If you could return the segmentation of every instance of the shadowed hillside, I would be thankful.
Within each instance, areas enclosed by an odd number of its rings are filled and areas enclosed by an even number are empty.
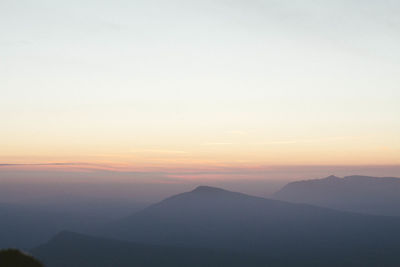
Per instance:
[[[45,242],[60,231],[65,230],[77,231],[86,233],[107,223],[128,214],[133,210],[139,210],[143,206],[130,202],[124,204],[116,203],[111,201],[92,201],[90,202],[75,198],[66,203],[63,202],[58,199],[49,199],[48,203],[41,205],[36,203],[30,204],[0,203],[0,248],[5,248],[14,247],[22,249],[29,249]]]
[[[349,260],[355,263],[375,262],[385,262],[389,264],[400,260],[400,219],[395,218],[355,214],[311,206],[261,198],[210,187],[201,186],[190,192],[173,196],[144,210],[134,214],[107,227],[102,234],[119,239],[138,242],[196,248],[201,247],[232,250],[244,252],[261,253],[267,251],[275,255],[282,255],[299,259],[305,258],[317,260],[323,260],[324,264],[333,261],[345,262]]]
[[[331,250],[321,250],[315,247],[310,250],[304,250],[300,244],[296,248],[290,247],[282,249],[277,246],[261,252],[242,252],[225,250],[201,248],[173,247],[134,243],[109,239],[88,236],[70,232],[62,232],[47,243],[34,249],[33,254],[44,262],[47,267],[109,267],[113,266],[124,267],[205,267],[254,267],[277,266],[319,266],[323,267],[332,266],[397,266],[398,258],[384,251],[380,250],[366,252],[361,248],[350,247],[345,245]]]
[[[247,254],[239,254],[232,252],[200,248],[167,247],[126,242],[83,235],[71,232],[62,232],[56,236],[47,243],[32,250],[34,255],[41,259],[48,267],[108,267],[112,266],[121,267],[165,267],[169,266],[174,267],[183,266],[181,267],[191,266],[195,267],[212,266],[218,267],[223,266],[256,266],[260,264],[262,258],[266,258],[259,255]]]

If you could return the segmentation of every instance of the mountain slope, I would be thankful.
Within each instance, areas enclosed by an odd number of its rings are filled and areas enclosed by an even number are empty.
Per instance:
[[[364,176],[349,176],[342,178],[330,176],[326,178],[294,182],[290,183],[273,195],[274,199],[300,203],[304,203],[342,210],[365,213],[370,214],[381,215],[400,216],[400,178],[385,177],[381,178]]]
[[[0,203],[0,248],[12,248],[29,249],[43,243],[62,230],[67,230],[83,232],[90,232],[95,228],[99,227],[124,215],[115,216],[119,214],[129,214],[128,209],[129,203],[131,210],[138,209],[142,207],[131,202],[123,205],[118,203],[118,206],[113,201],[100,203],[75,200],[75,202],[68,204],[50,200],[48,205],[31,204],[27,203],[22,204],[10,203]]]
[[[256,253],[244,252],[202,248],[191,248],[153,245],[128,242],[96,237],[70,232],[61,232],[45,244],[32,250],[33,255],[39,259],[48,267],[109,267],[113,266],[124,267],[185,267],[189,266],[196,267],[230,267],[301,266],[319,266],[323,267],[346,266],[398,266],[399,257],[392,251],[376,250],[366,252],[358,247],[349,249],[349,246],[339,247],[335,249],[322,251],[316,247],[311,251],[306,251],[299,246],[294,250],[290,248],[282,249],[271,247],[271,249]]]
[[[33,249],[32,253],[49,267],[108,267],[112,266],[125,267],[164,267],[195,266],[193,267],[213,266],[217,267],[226,266],[262,266],[263,262],[274,262],[265,257],[248,254],[236,254],[232,252],[207,249],[196,249],[160,246],[141,244],[89,236],[71,232],[61,232],[45,244]]]
[[[323,259],[328,262],[340,256],[343,260],[350,259],[355,262],[365,261],[367,255],[378,260],[391,262],[394,258],[400,261],[400,219],[388,217],[370,216],[343,212],[300,204],[296,204],[250,196],[244,194],[226,191],[221,189],[202,186],[192,191],[171,197],[144,210],[108,226],[102,234],[119,239],[156,244],[171,245],[185,247],[205,247],[219,249],[226,249],[245,252],[263,253],[268,252],[274,255],[283,255],[287,257],[317,259],[323,255]]]
[[[64,218],[62,212],[53,212],[46,210],[29,206],[6,203],[0,203],[0,248],[10,248],[8,247],[16,248],[29,249],[47,240],[62,229],[71,224],[71,220],[68,218]]]

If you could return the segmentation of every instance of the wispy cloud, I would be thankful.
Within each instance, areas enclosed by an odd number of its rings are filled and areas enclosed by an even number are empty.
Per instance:
[[[55,169],[59,170],[72,171],[85,171],[83,172],[92,171],[98,171],[112,169],[117,169],[117,167],[114,167],[108,164],[98,163],[76,162],[44,162],[42,163],[0,163],[0,168],[8,169],[10,168],[16,170],[33,170],[46,168],[54,170]]]
[[[282,140],[263,142],[250,143],[248,142],[244,143],[242,142],[238,143],[228,142],[206,142],[201,145],[208,146],[216,146],[231,145],[235,145],[239,144],[244,145],[279,145],[292,144],[313,143],[328,142],[348,139],[355,138],[354,136],[339,136],[335,137],[320,138],[306,139],[300,139]]]
[[[85,164],[87,163],[69,162],[57,162],[55,163],[0,163],[0,167],[15,166],[73,166]]]
[[[343,140],[352,138],[354,137],[344,136],[339,136],[337,137],[320,138],[308,139],[288,140],[275,141],[267,142],[256,143],[254,144],[261,145],[270,145],[289,144],[293,144],[310,143],[327,142],[332,141]]]

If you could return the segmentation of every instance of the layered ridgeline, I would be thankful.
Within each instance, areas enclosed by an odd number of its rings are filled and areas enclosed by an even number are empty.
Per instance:
[[[29,249],[44,242],[63,229],[67,226],[71,225],[71,221],[70,218],[64,216],[62,212],[54,212],[47,210],[30,206],[10,203],[0,203],[0,249],[10,248]]]
[[[379,215],[400,216],[400,178],[386,177],[381,178],[365,176],[349,176],[342,178],[334,176],[330,176],[325,178],[312,180],[298,181],[290,183],[273,195],[275,199],[293,202],[310,204],[319,206],[348,211]]]
[[[175,267],[180,266],[184,267],[189,266],[197,267],[211,266],[220,267],[227,266],[231,267],[248,266],[256,266],[265,261],[263,256],[251,254],[238,254],[233,252],[203,248],[191,248],[167,246],[163,246],[135,243],[96,237],[65,231],[60,233],[48,242],[32,250],[32,253],[44,263],[47,267],[108,267],[112,266],[123,267]],[[273,263],[273,258],[268,261]]]
[[[45,242],[55,235],[59,232],[67,229],[72,231],[89,232],[94,228],[99,227],[116,219],[131,213],[132,211],[141,209],[143,205],[132,201],[125,204],[112,200],[104,201],[80,199],[75,198],[68,202],[64,202],[54,198],[49,200],[49,204],[27,203],[22,204],[12,203],[0,203],[0,249],[10,248],[29,249]]]
[[[274,248],[259,252],[242,252],[218,249],[152,245],[89,236],[71,232],[62,232],[48,242],[32,250],[33,255],[39,259],[48,267],[108,267],[112,266],[125,267],[205,267],[248,267],[283,266],[390,266],[398,266],[398,258],[394,250],[390,252],[381,250],[373,251],[367,251],[361,248],[351,248],[347,246],[343,248],[337,247],[332,250],[321,250],[317,247],[310,247],[306,250],[302,249],[302,244],[298,244],[298,251],[291,247],[285,250]]]
[[[186,248],[207,248],[270,256],[279,259],[283,262],[289,258],[297,263],[326,265],[331,264],[362,265],[376,263],[389,265],[400,262],[400,218],[392,217],[355,214],[302,204],[297,204],[251,196],[243,194],[210,187],[201,186],[192,191],[168,198],[128,217],[109,225],[97,234],[110,238],[148,244]]]

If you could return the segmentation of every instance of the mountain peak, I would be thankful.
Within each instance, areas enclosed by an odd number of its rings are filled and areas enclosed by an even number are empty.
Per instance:
[[[340,178],[334,175],[331,175],[325,178],[326,179],[332,180],[335,179],[340,179]]]
[[[226,190],[220,188],[208,186],[199,186],[197,187],[191,192],[196,193],[215,193],[226,192]]]
[[[71,236],[79,235],[77,233],[67,230],[63,230],[61,231],[54,236],[53,237],[52,239],[55,240],[69,238]]]

